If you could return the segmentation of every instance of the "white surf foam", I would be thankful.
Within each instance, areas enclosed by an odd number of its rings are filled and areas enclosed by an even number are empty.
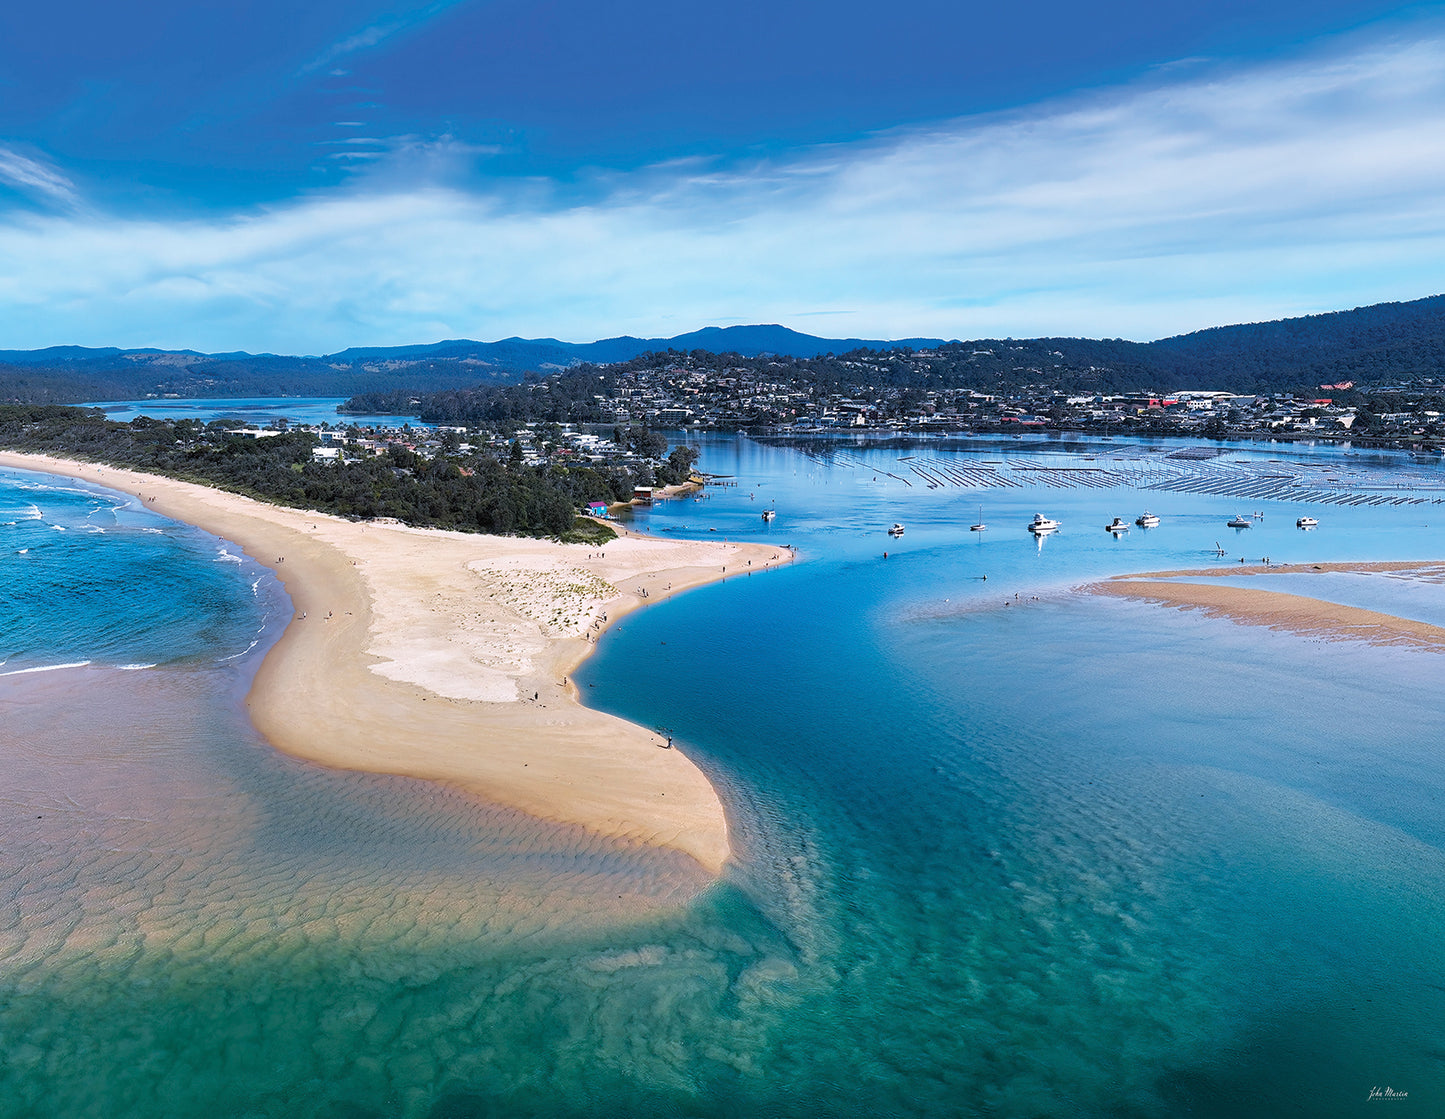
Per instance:
[[[73,662],[53,665],[39,666],[14,670],[8,672],[0,673],[0,676],[9,676],[54,671],[88,666],[92,661],[87,661]]]

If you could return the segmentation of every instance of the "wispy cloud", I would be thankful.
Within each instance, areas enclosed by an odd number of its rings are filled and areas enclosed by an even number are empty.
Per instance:
[[[1153,74],[1146,84],[1009,113],[911,130],[736,168],[692,160],[625,175],[599,176],[581,204],[542,182],[458,188],[446,142],[397,142],[347,190],[221,221],[176,223],[33,214],[0,222],[0,305],[25,309],[0,346],[93,342],[321,352],[354,344],[534,333],[572,338],[664,333],[720,321],[781,321],[827,313],[830,332],[876,337],[1071,334],[1150,337],[1217,323],[1271,317],[1445,291],[1445,38],[1437,32],[1411,39],[1347,43],[1294,61],[1245,69],[1197,65]]]
[[[332,67],[328,72],[332,76],[345,76],[349,71],[334,67],[337,62],[351,55],[371,49],[402,33],[422,25],[461,2],[463,0],[437,0],[412,12],[402,13],[366,26],[332,44],[301,67],[301,73],[305,74]]]
[[[48,162],[24,155],[13,149],[0,144],[0,182],[34,198],[69,208],[76,206],[79,200],[74,183]]]

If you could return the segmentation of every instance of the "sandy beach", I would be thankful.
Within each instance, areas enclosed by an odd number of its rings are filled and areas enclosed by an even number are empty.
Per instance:
[[[0,465],[83,479],[133,495],[147,507],[233,542],[277,574],[293,603],[295,615],[257,673],[247,701],[253,724],[280,750],[324,765],[440,781],[544,820],[583,827],[601,836],[680,850],[715,874],[730,854],[724,807],[699,768],[652,731],[582,706],[569,677],[604,628],[635,608],[699,585],[791,561],[788,550],[768,545],[662,540],[629,533],[603,547],[409,528],[294,510],[164,477],[42,456],[0,452]]]
[[[1187,569],[1119,576],[1083,587],[1084,592],[1141,599],[1176,608],[1200,609],[1208,615],[1308,636],[1445,651],[1445,628],[1409,618],[1272,590],[1266,586],[1246,588],[1209,582],[1175,582],[1166,580],[1251,576],[1267,583],[1270,576],[1338,572],[1362,574],[1403,573],[1432,582],[1445,581],[1445,565],[1415,561],[1383,561],[1375,562],[1264,565]]]

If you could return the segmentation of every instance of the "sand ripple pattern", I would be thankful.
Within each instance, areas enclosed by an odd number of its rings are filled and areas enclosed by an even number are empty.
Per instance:
[[[243,1115],[431,1115],[496,1077],[499,1066],[515,1079],[518,1054],[538,1046],[531,1029],[551,1031],[534,1073],[538,1085],[562,1073],[630,1081],[638,1074],[686,1093],[692,1081],[680,1054],[684,1036],[743,996],[753,1001],[793,975],[786,961],[747,970],[785,948],[732,938],[726,963],[717,947],[675,931],[713,879],[678,852],[602,839],[582,829],[550,826],[432,783],[326,770],[277,754],[248,727],[221,672],[80,670],[7,679],[0,693],[0,822],[7,840],[0,854],[0,1116],[190,1116],[236,1110]],[[669,1023],[646,1037],[635,1029],[638,1014]]]

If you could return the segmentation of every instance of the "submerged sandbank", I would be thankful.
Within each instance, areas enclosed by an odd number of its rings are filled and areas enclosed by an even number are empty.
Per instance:
[[[786,548],[728,542],[659,540],[629,533],[603,547],[409,528],[295,510],[168,478],[45,456],[0,452],[0,465],[81,479],[132,494],[154,510],[234,542],[275,572],[293,601],[294,616],[258,671],[247,701],[254,724],[278,749],[328,766],[448,782],[502,806],[608,837],[679,849],[715,874],[730,854],[724,806],[698,767],[653,732],[581,705],[569,678],[603,628],[635,607],[705,583],[790,561]]]
[[[1208,615],[1308,636],[1365,641],[1369,643],[1445,651],[1445,627],[1395,615],[1263,588],[1246,588],[1214,582],[1164,581],[1186,579],[1215,579],[1246,576],[1296,575],[1331,572],[1366,574],[1389,572],[1419,572],[1422,579],[1445,580],[1445,565],[1419,561],[1375,561],[1186,569],[1118,576],[1082,587],[1085,592],[1141,599],[1176,608],[1199,609]]]

